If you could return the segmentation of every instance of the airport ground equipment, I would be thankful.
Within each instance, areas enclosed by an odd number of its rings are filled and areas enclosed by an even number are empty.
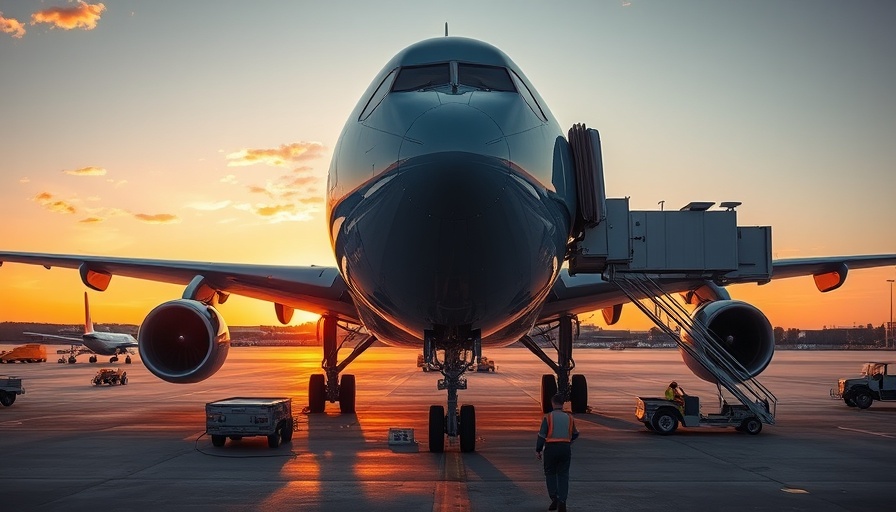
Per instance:
[[[117,385],[126,385],[128,382],[127,372],[123,371],[120,369],[103,368],[98,371],[91,381],[92,384],[96,386],[105,385],[103,384],[112,386]]]
[[[24,387],[22,384],[22,379],[18,377],[8,376],[0,376],[0,404],[7,407],[12,405],[15,401],[17,396],[25,393]]]
[[[6,363],[21,362],[25,363],[44,362],[47,360],[46,348],[41,344],[27,344],[15,348],[9,351],[0,354],[0,363]]]
[[[662,435],[669,435],[676,431],[679,425],[690,427],[708,426],[717,427],[734,427],[738,431],[754,435],[762,431],[763,420],[754,414],[750,407],[740,404],[730,404],[720,397],[721,405],[720,412],[716,414],[701,414],[698,396],[684,395],[684,407],[664,398],[638,397],[635,415],[648,429]]]
[[[234,397],[206,403],[206,432],[210,435],[213,446],[220,447],[224,445],[228,437],[234,441],[253,436],[266,436],[269,447],[276,448],[282,443],[290,442],[293,434],[292,402],[291,398],[265,398]]]
[[[496,366],[494,360],[489,359],[485,356],[482,356],[476,365],[476,371],[484,373],[492,372],[492,373],[496,371]]]
[[[839,379],[837,389],[831,389],[830,395],[834,398],[843,399],[847,406],[862,409],[866,409],[871,406],[874,400],[883,401],[896,401],[896,374],[887,373],[889,363],[873,362],[865,362],[862,367],[860,378]]]

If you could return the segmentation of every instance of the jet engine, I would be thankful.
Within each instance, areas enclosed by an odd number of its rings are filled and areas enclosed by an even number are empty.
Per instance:
[[[744,302],[733,300],[718,300],[705,303],[696,309],[693,314],[694,322],[702,325],[717,336],[721,344],[720,348],[739,362],[747,372],[746,376],[738,374],[729,375],[736,381],[742,381],[760,374],[771,361],[775,346],[773,330],[769,321],[761,311],[753,306]],[[680,348],[683,361],[694,374],[704,380],[713,383],[717,382],[716,377],[684,349]],[[694,339],[686,334],[682,336],[683,343],[714,360],[713,352],[703,345],[703,341]],[[724,371],[725,366],[719,365]]]
[[[150,312],[139,329],[138,338],[139,353],[145,366],[155,375],[163,380],[174,383],[195,383],[206,379],[218,371],[226,359],[230,345],[230,337],[228,328],[223,318],[215,308],[195,300],[179,299],[160,304]]]

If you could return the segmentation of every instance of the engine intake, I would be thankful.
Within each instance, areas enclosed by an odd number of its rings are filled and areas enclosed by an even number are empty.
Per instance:
[[[178,299],[161,304],[150,312],[139,329],[138,338],[139,352],[144,365],[155,375],[163,380],[174,383],[195,383],[206,379],[218,371],[225,361],[230,345],[230,337],[228,327],[219,312],[214,308],[194,300]]]
[[[739,362],[747,370],[747,377],[753,377],[761,373],[771,361],[775,347],[773,330],[766,316],[757,308],[744,302],[733,300],[717,300],[705,304],[697,308],[692,316],[694,321],[705,326],[721,340],[721,348]],[[705,381],[717,383],[716,377],[686,351],[680,348],[683,361],[694,374]],[[696,351],[708,354],[700,342],[685,334],[682,338],[683,343],[691,347]],[[745,380],[742,375],[730,375],[735,380],[740,381]]]

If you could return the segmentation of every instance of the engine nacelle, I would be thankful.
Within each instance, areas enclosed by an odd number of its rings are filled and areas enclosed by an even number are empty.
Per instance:
[[[717,300],[705,304],[697,308],[692,316],[695,322],[704,326],[720,338],[722,348],[736,359],[746,370],[749,378],[761,373],[771,361],[775,346],[773,329],[765,315],[757,308],[744,302],[733,300]],[[680,349],[683,361],[694,374],[705,381],[714,383],[718,380],[684,349]],[[700,343],[685,334],[681,340],[696,351],[706,353]],[[736,375],[730,375],[735,381],[744,380]]]
[[[139,353],[144,364],[153,374],[163,380],[174,383],[195,383],[206,379],[218,371],[225,361],[230,345],[230,337],[228,327],[219,312],[214,308],[194,300],[178,299],[161,304],[150,312],[139,329],[138,338]]]

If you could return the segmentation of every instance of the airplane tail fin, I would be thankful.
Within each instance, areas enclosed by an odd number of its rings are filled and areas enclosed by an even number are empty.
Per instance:
[[[84,293],[85,311],[85,319],[84,334],[90,334],[94,332],[94,327],[93,323],[91,319],[89,308],[88,297],[86,290]]]

